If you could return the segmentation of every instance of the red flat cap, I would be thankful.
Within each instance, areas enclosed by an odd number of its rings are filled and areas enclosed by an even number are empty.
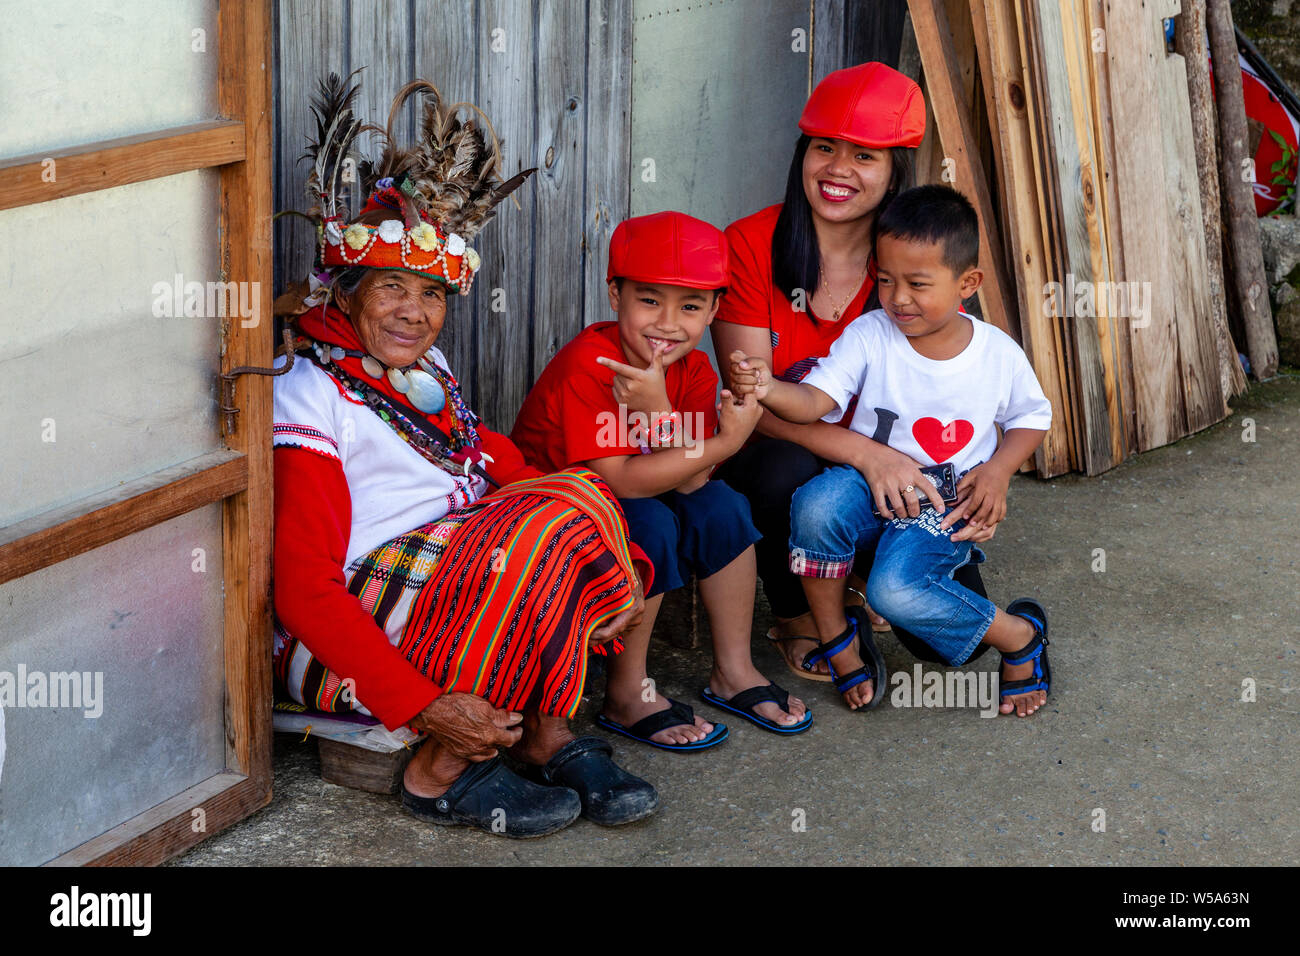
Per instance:
[[[729,259],[726,239],[721,230],[706,222],[676,211],[666,211],[625,220],[617,226],[611,238],[608,258],[607,281],[617,278],[702,289],[726,288],[729,282]]]
[[[841,139],[870,148],[881,149],[895,146],[918,147],[922,141],[925,130],[925,103],[919,86],[909,78],[882,63],[870,62],[831,73],[817,85],[807,102],[798,124],[800,129],[810,136]]]

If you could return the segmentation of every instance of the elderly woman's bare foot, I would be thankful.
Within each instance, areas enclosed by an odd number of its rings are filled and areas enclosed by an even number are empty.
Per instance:
[[[403,782],[407,790],[416,796],[428,798],[442,796],[470,765],[470,760],[454,755],[434,739],[429,739],[421,746],[404,771]]]
[[[524,712],[523,732],[519,741],[506,751],[511,757],[523,763],[535,765],[544,765],[565,746],[575,739],[566,718],[541,715],[536,712]]]

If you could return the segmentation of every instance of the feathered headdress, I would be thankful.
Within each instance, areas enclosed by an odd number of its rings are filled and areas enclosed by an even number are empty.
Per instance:
[[[501,182],[501,144],[485,115],[469,102],[445,105],[436,87],[421,79],[408,84],[396,94],[384,129],[362,123],[352,107],[359,90],[354,73],[343,79],[333,72],[321,83],[311,108],[318,128],[305,156],[313,162],[307,185],[318,236],[317,272],[352,266],[400,269],[433,276],[461,294],[467,294],[480,263],[478,254],[467,244],[495,214],[495,207],[537,170],[529,169]],[[404,149],[395,142],[392,129],[404,103],[415,93],[423,96],[420,132],[413,146]],[[382,137],[383,151],[377,163],[364,159],[358,162],[349,155],[357,135],[370,129]],[[360,215],[350,222],[350,186],[358,180],[367,199]],[[472,115],[480,116],[491,143]],[[463,107],[472,112],[468,118],[460,118]]]

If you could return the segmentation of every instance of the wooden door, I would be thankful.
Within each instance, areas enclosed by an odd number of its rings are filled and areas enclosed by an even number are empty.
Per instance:
[[[234,367],[271,365],[271,22],[269,0],[155,0],[134,4],[45,0],[6,25],[0,48],[0,252],[6,279],[0,295],[0,420],[8,446],[0,470],[0,706],[5,709],[0,780],[0,864],[156,864],[270,802],[270,554],[271,518],[270,379],[256,376],[237,378],[229,408],[218,376]]]

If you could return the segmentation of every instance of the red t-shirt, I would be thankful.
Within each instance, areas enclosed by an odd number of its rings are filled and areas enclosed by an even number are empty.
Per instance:
[[[606,321],[585,329],[555,355],[530,391],[517,416],[511,436],[528,463],[549,472],[598,458],[641,453],[638,445],[628,441],[628,425],[620,421],[618,407],[613,394],[615,371],[595,362],[600,355],[631,365],[623,350],[617,322]],[[665,367],[666,392],[675,412],[682,412],[686,437],[696,442],[713,436],[717,424],[716,407],[717,377],[705,352],[696,349]]]
[[[820,319],[811,310],[799,311],[773,281],[772,258],[772,238],[782,205],[776,204],[733,223],[725,230],[731,262],[731,283],[721,301],[716,320],[769,330],[773,351],[773,374],[790,381],[800,381],[819,359],[829,354],[831,346],[852,320],[866,311],[866,304],[875,283],[876,271],[874,255],[869,265],[866,279],[837,322]]]

